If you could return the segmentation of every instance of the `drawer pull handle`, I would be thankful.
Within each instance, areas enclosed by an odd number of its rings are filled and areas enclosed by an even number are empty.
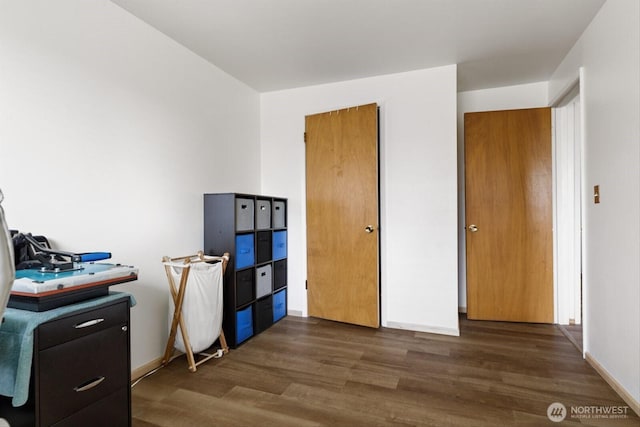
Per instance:
[[[79,324],[75,324],[74,327],[76,329],[80,329],[96,325],[104,321],[104,318],[99,318],[91,320]]]
[[[74,387],[74,391],[79,392],[83,392],[91,389],[97,386],[105,380],[105,379],[104,375],[100,377],[96,378],[78,386]]]

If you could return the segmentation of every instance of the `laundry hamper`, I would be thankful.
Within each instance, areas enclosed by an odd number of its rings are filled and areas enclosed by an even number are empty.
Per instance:
[[[163,262],[168,279],[171,296],[169,306],[169,336],[163,360],[163,366],[173,359],[174,348],[186,354],[190,371],[195,372],[198,365],[214,357],[219,357],[228,351],[228,349],[222,328],[223,308],[223,278],[228,258],[228,253],[221,257],[205,256],[201,251],[197,254],[192,256],[174,258],[164,257]],[[203,352],[211,347],[219,339],[222,348],[211,354]],[[203,357],[196,363],[194,353]]]

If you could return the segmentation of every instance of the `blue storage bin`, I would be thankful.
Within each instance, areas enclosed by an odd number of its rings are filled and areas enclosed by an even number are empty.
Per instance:
[[[273,260],[283,259],[287,257],[287,231],[274,231],[272,240],[273,244],[273,249],[272,254]]]
[[[273,322],[278,321],[286,315],[286,289],[273,294]]]
[[[254,234],[242,234],[240,235],[236,235],[236,241],[235,268],[240,269],[246,267],[251,266],[255,263],[254,240]]]
[[[236,312],[236,344],[238,344],[245,340],[249,338],[253,335],[253,325],[252,306],[248,306],[248,307],[242,310]]]

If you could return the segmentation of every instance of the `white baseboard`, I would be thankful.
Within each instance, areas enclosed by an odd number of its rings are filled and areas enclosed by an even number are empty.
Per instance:
[[[149,362],[137,368],[132,370],[131,375],[131,380],[132,382],[138,379],[154,369],[158,368],[162,363],[162,356]]]
[[[287,313],[287,315],[298,317],[307,317],[305,316],[304,316],[302,311],[300,310],[288,310]]]
[[[588,352],[585,352],[585,359],[598,373],[613,389],[629,406],[636,414],[640,416],[640,402],[633,397],[600,363]]]
[[[453,336],[460,336],[459,329],[455,328],[447,328],[424,325],[410,324],[398,322],[392,322],[386,321],[386,327],[397,329],[409,330],[414,331],[430,333]]]

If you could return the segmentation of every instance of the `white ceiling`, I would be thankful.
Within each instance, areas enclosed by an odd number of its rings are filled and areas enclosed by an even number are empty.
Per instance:
[[[605,0],[110,0],[223,70],[261,92],[340,81],[458,63],[458,90],[462,91],[549,80],[552,73],[603,4]]]

